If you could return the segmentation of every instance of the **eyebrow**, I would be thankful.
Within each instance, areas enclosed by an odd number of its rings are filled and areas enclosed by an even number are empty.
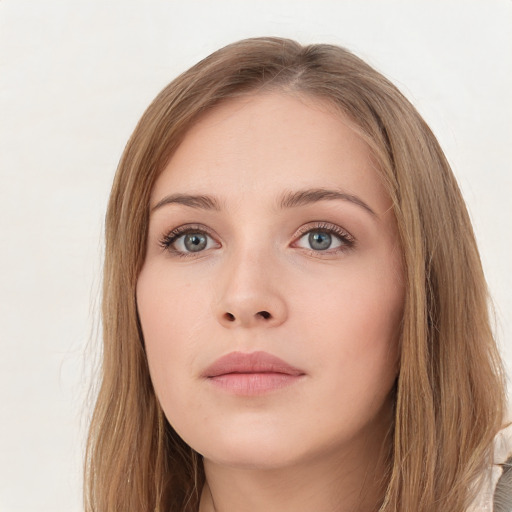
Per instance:
[[[350,202],[361,207],[373,216],[377,215],[370,206],[357,196],[337,190],[320,188],[314,188],[295,191],[286,192],[282,195],[277,204],[280,209],[285,209],[298,207],[326,200],[341,200]],[[216,197],[207,195],[195,195],[178,193],[166,196],[157,203],[151,210],[152,212],[166,205],[173,204],[179,204],[198,209],[219,211],[222,209],[220,202]]]
[[[337,190],[318,188],[310,189],[288,192],[283,195],[279,203],[280,209],[288,208],[292,208],[309,204],[325,200],[341,200],[350,202],[361,207],[374,216],[376,216],[376,214],[370,206],[357,196]]]
[[[151,210],[152,212],[166,205],[173,204],[181,204],[193,208],[199,209],[220,211],[221,209],[220,203],[214,196],[201,195],[179,194],[172,194],[161,199]]]

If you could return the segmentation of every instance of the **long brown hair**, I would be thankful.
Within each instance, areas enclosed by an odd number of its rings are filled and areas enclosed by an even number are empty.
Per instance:
[[[160,93],[141,118],[123,153],[114,181],[106,218],[106,246],[103,283],[103,359],[101,383],[89,433],[85,477],[85,501],[87,512],[150,511],[196,512],[204,479],[201,458],[179,438],[166,421],[151,385],[136,305],[135,286],[145,256],[150,194],[155,180],[192,124],[206,111],[233,97],[265,90],[292,91],[327,100],[354,121],[371,148],[393,203],[405,265],[406,291],[401,340],[400,372],[397,383],[393,440],[387,487],[381,511],[424,512],[436,510],[462,512],[468,504],[476,479],[489,462],[492,439],[501,426],[505,407],[504,375],[489,321],[488,294],[470,221],[461,194],[439,144],[417,111],[387,79],[347,50],[331,45],[302,46],[288,39],[258,38],[240,41],[214,53],[177,78]]]

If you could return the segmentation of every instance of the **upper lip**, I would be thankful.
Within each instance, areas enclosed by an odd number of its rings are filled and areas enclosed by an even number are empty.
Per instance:
[[[231,373],[279,373],[294,376],[304,375],[303,371],[289,364],[285,361],[275,356],[262,351],[248,353],[240,352],[233,352],[223,356],[218,359],[203,372],[202,376],[210,378]]]

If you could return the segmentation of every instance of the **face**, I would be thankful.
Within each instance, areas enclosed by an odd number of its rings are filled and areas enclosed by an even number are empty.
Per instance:
[[[209,461],[237,467],[276,468],[347,450],[350,445],[389,428],[391,404],[390,396],[397,373],[397,345],[404,298],[400,250],[390,200],[378,176],[368,147],[352,128],[350,122],[321,100],[276,93],[265,93],[232,100],[211,111],[191,129],[157,181],[152,192],[147,255],[137,284],[137,301],[151,375],[156,393],[170,424],[185,441]]]

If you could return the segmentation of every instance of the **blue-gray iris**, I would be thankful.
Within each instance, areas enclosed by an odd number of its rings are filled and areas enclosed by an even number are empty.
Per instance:
[[[332,242],[332,238],[330,234],[325,232],[311,232],[309,235],[309,242],[311,247],[316,250],[325,250],[329,248]]]
[[[185,236],[184,240],[184,244],[187,250],[193,252],[201,251],[206,247],[207,243],[207,238],[204,234],[196,233],[190,233]]]

